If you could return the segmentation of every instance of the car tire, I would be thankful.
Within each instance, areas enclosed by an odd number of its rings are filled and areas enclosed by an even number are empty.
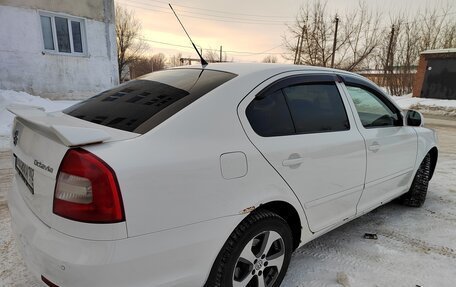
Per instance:
[[[425,202],[430,178],[431,162],[431,158],[430,154],[427,154],[420,165],[413,180],[412,184],[409,191],[400,198],[402,203],[407,206],[416,207],[421,207]]]
[[[292,232],[289,226],[285,220],[277,214],[264,210],[257,210],[244,219],[231,234],[229,238],[222,248],[215,262],[206,286],[215,287],[259,286],[272,287],[279,287],[285,275],[289,265],[293,248]],[[259,280],[263,280],[264,284],[260,284]]]

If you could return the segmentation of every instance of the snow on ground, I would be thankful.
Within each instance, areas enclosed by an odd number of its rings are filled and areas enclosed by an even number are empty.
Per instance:
[[[378,286],[413,287],[417,286],[436,287],[448,287],[455,286],[456,278],[456,207],[456,191],[455,187],[456,169],[456,158],[443,157],[440,162],[437,173],[431,183],[429,189],[430,193],[425,204],[422,208],[408,208],[396,203],[391,203],[379,208],[368,214],[319,238],[299,249],[293,255],[291,265],[283,286],[295,287],[324,286],[340,286],[337,282],[337,274],[347,274],[350,287]],[[378,240],[371,240],[362,238],[365,232],[378,234]]]
[[[396,102],[402,109],[414,109],[426,114],[440,115],[443,116],[456,116],[456,100],[446,100],[440,99],[422,98],[412,97],[412,94],[401,96],[394,96],[392,97]]]
[[[336,286],[365,287],[369,286],[388,287],[456,287],[456,144],[456,121],[426,117],[428,127],[436,129],[439,136],[439,159],[434,177],[430,182],[427,199],[423,207],[419,208],[404,207],[394,201],[352,221],[307,244],[294,252],[289,271],[282,286],[289,287]],[[348,285],[337,284],[338,274],[344,274],[348,279]],[[378,234],[378,240],[363,239],[365,232]]]
[[[10,105],[16,104],[37,106],[45,108],[46,111],[56,111],[61,110],[78,102],[79,101],[53,101],[36,96],[33,96],[27,93],[23,92],[19,92],[8,90],[0,90],[0,150],[9,148],[9,141],[11,133],[12,123],[14,118],[13,114],[5,109]]]

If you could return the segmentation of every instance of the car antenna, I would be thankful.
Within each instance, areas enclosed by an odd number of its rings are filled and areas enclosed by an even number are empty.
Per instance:
[[[177,15],[173,8],[171,4],[169,2],[169,5],[172,11],[182,27],[184,31],[188,37],[190,41],[197,53],[201,60],[201,63],[203,67],[209,64],[206,62],[208,61],[204,60],[204,59],[193,42],[191,38],[187,32],[184,26]]]

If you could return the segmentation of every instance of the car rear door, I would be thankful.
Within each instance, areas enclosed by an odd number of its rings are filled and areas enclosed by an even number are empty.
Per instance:
[[[257,87],[239,106],[238,113],[248,137],[272,166],[285,180],[297,196],[305,211],[310,229],[315,232],[331,226],[351,217],[355,216],[357,203],[363,189],[366,161],[364,140],[355,126],[353,114],[347,110],[348,106],[347,99],[341,96],[340,87],[335,74],[300,74],[278,76]]]
[[[346,92],[351,98],[352,109],[355,113],[357,125],[366,142],[367,156],[367,165],[365,189],[358,205],[358,211],[366,212],[388,201],[409,189],[414,169],[417,150],[417,134],[413,127],[405,126],[400,110],[384,95],[374,86],[368,82],[358,78],[344,76]]]

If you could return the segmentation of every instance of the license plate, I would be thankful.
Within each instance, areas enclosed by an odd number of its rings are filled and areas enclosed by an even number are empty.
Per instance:
[[[18,173],[21,177],[26,185],[29,189],[32,194],[34,194],[34,170],[25,163],[15,155],[14,154],[15,160],[15,167]]]

